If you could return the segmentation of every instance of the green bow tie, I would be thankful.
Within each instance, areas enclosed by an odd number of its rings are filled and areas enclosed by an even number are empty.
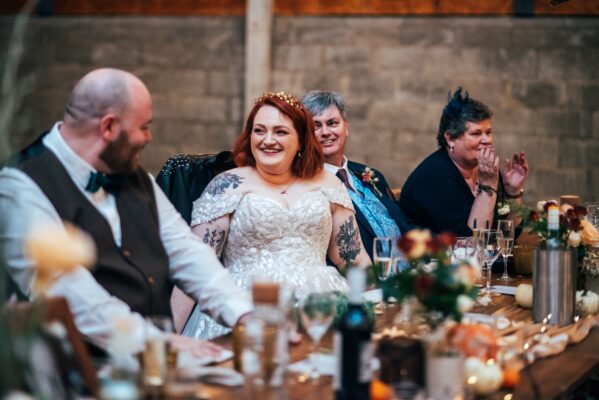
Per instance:
[[[101,186],[106,192],[116,196],[119,192],[122,186],[125,182],[124,176],[118,175],[109,175],[99,172],[91,172],[88,182],[84,190],[94,193],[98,191]]]

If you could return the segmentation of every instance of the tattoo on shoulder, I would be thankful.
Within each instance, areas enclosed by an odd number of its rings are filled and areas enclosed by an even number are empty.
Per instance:
[[[345,261],[346,266],[348,266],[354,261],[361,251],[360,244],[359,233],[354,222],[354,217],[350,216],[341,226],[335,240],[337,246],[339,250],[339,257]]]
[[[225,231],[223,230],[218,231],[215,229],[211,230],[207,227],[203,237],[203,242],[207,244],[214,249],[218,256],[220,255],[224,245],[225,237]]]
[[[212,195],[216,195],[224,193],[227,188],[231,187],[234,189],[238,187],[243,182],[244,178],[234,173],[224,172],[212,180],[208,185],[205,190],[208,193]]]

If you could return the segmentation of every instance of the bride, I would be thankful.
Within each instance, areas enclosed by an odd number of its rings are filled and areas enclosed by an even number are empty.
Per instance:
[[[194,202],[191,223],[193,232],[222,256],[223,263],[239,286],[249,289],[254,275],[266,276],[281,285],[296,291],[299,296],[312,292],[337,290],[346,292],[348,285],[337,269],[343,270],[347,264],[366,266],[370,264],[370,260],[361,242],[352,204],[341,181],[333,175],[323,170],[323,155],[314,135],[312,118],[296,98],[281,92],[275,93],[267,92],[257,100],[247,119],[245,127],[234,147],[233,154],[238,168],[223,173],[214,178],[199,199]],[[209,339],[230,331],[201,312],[195,307],[183,331],[183,335]],[[181,301],[179,293],[173,300],[175,317],[187,316],[192,306],[191,300]],[[327,266],[327,255],[337,267]]]

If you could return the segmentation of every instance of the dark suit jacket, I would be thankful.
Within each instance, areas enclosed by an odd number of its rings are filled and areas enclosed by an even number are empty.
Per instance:
[[[387,209],[391,218],[395,221],[402,235],[406,233],[415,227],[408,219],[394,199],[388,184],[382,173],[376,169],[372,169],[379,180],[376,184],[377,188],[381,193],[383,197],[377,197]],[[362,241],[372,261],[373,241],[376,236],[374,231],[364,215],[354,203],[355,211]],[[348,161],[348,168],[358,180],[362,181],[362,174],[367,166],[353,161]],[[367,183],[365,186],[370,187]]]

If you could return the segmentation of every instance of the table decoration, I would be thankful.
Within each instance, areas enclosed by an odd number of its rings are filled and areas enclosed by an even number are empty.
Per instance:
[[[476,270],[466,259],[451,263],[450,249],[456,237],[445,232],[434,237],[426,230],[413,230],[398,238],[398,245],[414,268],[397,273],[390,281],[391,289],[396,299],[402,303],[408,299],[415,299],[419,305],[429,313],[429,322],[435,326],[449,317],[459,322],[463,314],[473,306],[478,290],[474,285]]]
[[[53,369],[53,363],[57,363],[60,358],[66,356],[55,345],[71,345],[65,335],[66,329],[62,322],[53,321],[51,325],[43,322],[48,303],[47,292],[60,275],[72,273],[79,267],[88,267],[94,264],[96,257],[94,241],[84,232],[65,222],[65,225],[40,225],[30,232],[25,241],[25,250],[34,267],[32,290],[33,300],[30,313],[17,313],[12,317],[6,317],[9,313],[7,308],[5,316],[0,316],[0,371],[0,396],[5,394],[4,390],[18,389],[31,394],[38,398],[55,398],[67,390],[76,391],[81,388],[81,382],[65,381],[60,384],[59,371]],[[80,379],[76,372],[68,370],[74,378]]]
[[[575,315],[576,295],[578,265],[584,258],[587,246],[595,243],[596,229],[583,218],[588,214],[586,208],[578,205],[564,204],[559,208],[556,200],[538,202],[536,210],[531,210],[524,206],[519,207],[518,212],[524,217],[524,223],[540,238],[541,244],[535,251],[533,259],[533,312],[534,320],[538,322],[549,316],[549,323],[563,325],[571,323]]]
[[[576,310],[577,314],[582,316],[591,315],[596,315],[599,311],[599,297],[595,292],[585,290],[581,290],[576,292]]]
[[[478,292],[474,284],[476,269],[466,260],[452,260],[451,246],[455,243],[455,236],[445,233],[433,237],[428,230],[413,230],[401,236],[398,240],[398,246],[413,267],[377,283],[383,288],[383,292],[393,296],[401,303],[402,309],[399,315],[399,330],[412,336],[420,337],[425,345],[425,379],[428,396],[432,398],[451,398],[461,395],[463,390],[463,355],[453,342],[454,334],[452,328],[473,305]]]
[[[516,289],[515,300],[518,305],[524,308],[532,308],[533,296],[533,288],[531,284],[520,284]]]

